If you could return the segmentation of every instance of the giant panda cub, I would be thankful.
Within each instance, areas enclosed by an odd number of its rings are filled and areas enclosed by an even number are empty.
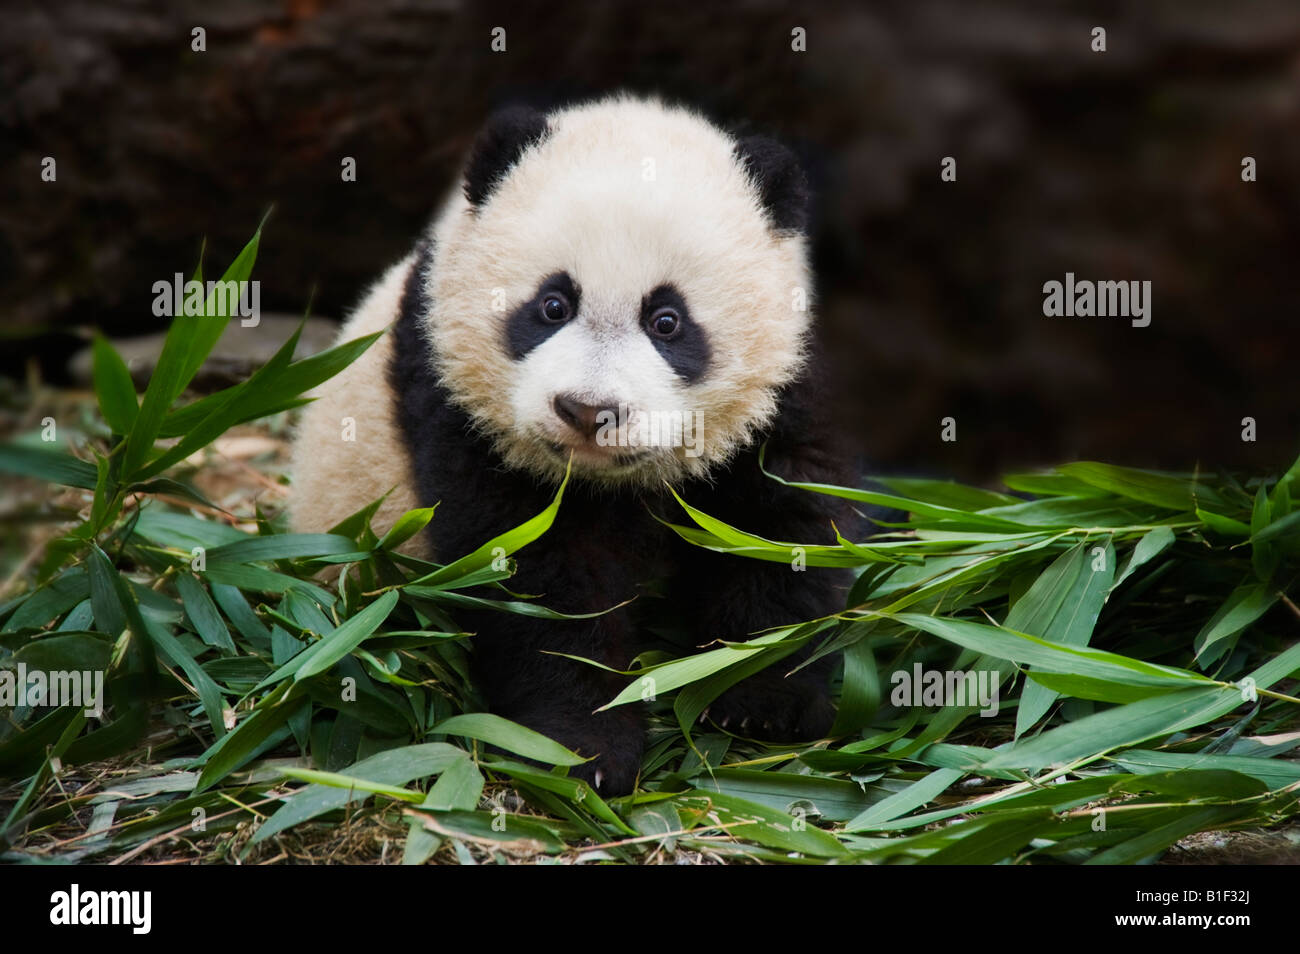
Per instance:
[[[685,519],[666,487],[707,513],[775,541],[830,544],[848,524],[842,500],[786,487],[760,472],[759,451],[766,444],[766,468],[791,481],[845,482],[825,421],[827,402],[810,338],[806,179],[791,151],[764,137],[735,138],[688,110],[622,96],[545,114],[517,107],[493,115],[472,148],[462,183],[409,256],[386,272],[342,330],[342,339],[389,329],[364,356],[322,388],[302,419],[294,449],[291,523],[300,532],[321,532],[387,492],[375,525],[380,529],[410,508],[440,504],[417,553],[448,562],[545,509],[571,461],[572,477],[552,528],[520,553],[510,587],[566,613],[586,613],[625,603],[654,580],[667,599],[642,600],[588,620],[550,620],[487,612],[456,616],[471,633],[475,674],[492,711],[550,736],[592,760],[574,771],[607,795],[634,790],[643,752],[643,713],[633,704],[598,713],[627,680],[557,653],[581,656],[624,670],[644,645],[648,629],[639,607],[666,606],[693,646],[746,639],[759,630],[822,616],[844,607],[846,582],[840,572],[730,556],[687,544],[660,521]],[[833,723],[826,659],[805,666],[797,654],[738,683],[712,703],[706,718],[742,737],[791,742],[821,738]],[[340,440],[349,418],[355,434]]]

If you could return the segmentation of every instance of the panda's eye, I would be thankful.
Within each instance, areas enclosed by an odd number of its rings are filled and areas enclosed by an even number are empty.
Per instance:
[[[545,297],[542,302],[540,311],[543,319],[551,323],[559,323],[567,320],[570,315],[570,306],[565,298],[553,294]]]
[[[675,310],[668,308],[658,310],[651,318],[649,325],[651,331],[657,336],[663,338],[669,338],[677,331],[680,325],[680,317]]]

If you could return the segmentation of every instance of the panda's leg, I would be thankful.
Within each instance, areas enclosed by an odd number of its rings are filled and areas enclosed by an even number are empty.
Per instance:
[[[814,568],[795,570],[791,566],[699,550],[683,558],[688,575],[676,588],[691,607],[691,630],[701,646],[715,640],[744,641],[761,630],[807,621],[842,609],[850,579],[843,571]],[[814,647],[810,644],[737,683],[708,705],[707,719],[740,736],[773,741],[806,741],[824,737],[830,730],[835,714],[828,687],[834,659],[826,656],[805,665]]]
[[[603,670],[555,653],[579,656],[613,667],[627,667],[630,627],[623,610],[589,620],[561,621],[518,619],[483,622],[474,639],[474,663],[478,679],[492,712],[542,733],[591,761],[570,769],[569,775],[585,779],[605,795],[624,795],[634,790],[644,749],[644,720],[639,705],[631,704],[600,712],[596,711],[616,696],[626,682]]]
[[[691,607],[692,633],[699,646],[720,639],[744,641],[763,630],[800,623],[843,611],[853,576],[846,570],[809,567],[792,548],[790,563],[777,563],[717,553],[682,542],[675,557],[674,588],[684,605]],[[845,500],[783,485],[762,473],[755,450],[741,455],[716,483],[688,488],[684,499],[711,515],[767,539],[798,544],[834,543],[836,528],[851,539],[866,531],[865,524]],[[828,686],[835,659],[825,656],[804,666],[816,645],[812,643],[735,685],[709,706],[709,718],[738,734],[775,741],[802,741],[824,737],[835,719]],[[767,444],[766,468],[791,480],[842,485],[852,478],[844,473],[834,443],[819,442],[816,428],[802,426],[808,415],[801,416],[800,426],[780,428]]]
[[[626,608],[612,609],[635,595],[651,549],[640,530],[611,504],[593,507],[571,486],[553,526],[542,537],[515,553],[516,574],[507,582],[511,590],[539,596],[537,603],[562,613],[581,614],[612,610],[586,619],[545,619],[488,610],[456,614],[457,622],[473,633],[473,667],[490,711],[549,736],[590,760],[569,773],[593,783],[604,794],[626,794],[634,789],[644,747],[642,706],[635,703],[597,712],[624,689],[626,678],[570,657],[581,657],[615,669],[626,669],[636,651],[632,621]],[[477,480],[477,507],[458,500],[445,511],[439,548],[444,552],[466,552],[493,534],[524,519],[516,510],[538,513],[545,501],[523,502],[526,490],[501,473],[488,473]],[[470,515],[492,513],[493,526],[477,526]],[[481,595],[500,599],[500,592],[490,591]]]

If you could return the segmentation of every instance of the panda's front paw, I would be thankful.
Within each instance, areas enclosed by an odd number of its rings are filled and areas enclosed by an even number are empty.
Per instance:
[[[705,717],[721,728],[739,736],[771,742],[799,742],[816,740],[826,736],[834,723],[835,712],[827,688],[820,679],[795,676],[786,678],[768,669],[742,681],[725,692],[707,707]]]
[[[590,761],[570,769],[569,776],[587,781],[601,797],[614,797],[631,794],[635,790],[641,764],[641,750],[638,746],[635,752],[616,749],[601,754]]]
[[[590,760],[569,769],[569,777],[584,779],[604,798],[630,794],[635,790],[644,750],[644,726],[640,717],[626,707],[621,708],[594,714],[565,712],[562,716],[553,712],[539,713],[532,718],[516,716],[516,720],[541,732],[577,754]]]

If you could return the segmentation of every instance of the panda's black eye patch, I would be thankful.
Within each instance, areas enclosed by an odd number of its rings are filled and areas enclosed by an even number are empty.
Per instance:
[[[533,297],[515,310],[507,320],[505,330],[507,351],[513,359],[519,360],[557,331],[577,313],[581,290],[567,273],[554,273],[542,281]]]
[[[703,376],[708,367],[711,353],[707,336],[702,328],[692,320],[684,298],[671,284],[665,284],[657,287],[643,298],[641,314],[643,326],[649,338],[664,359],[676,374],[688,383],[693,383]]]

